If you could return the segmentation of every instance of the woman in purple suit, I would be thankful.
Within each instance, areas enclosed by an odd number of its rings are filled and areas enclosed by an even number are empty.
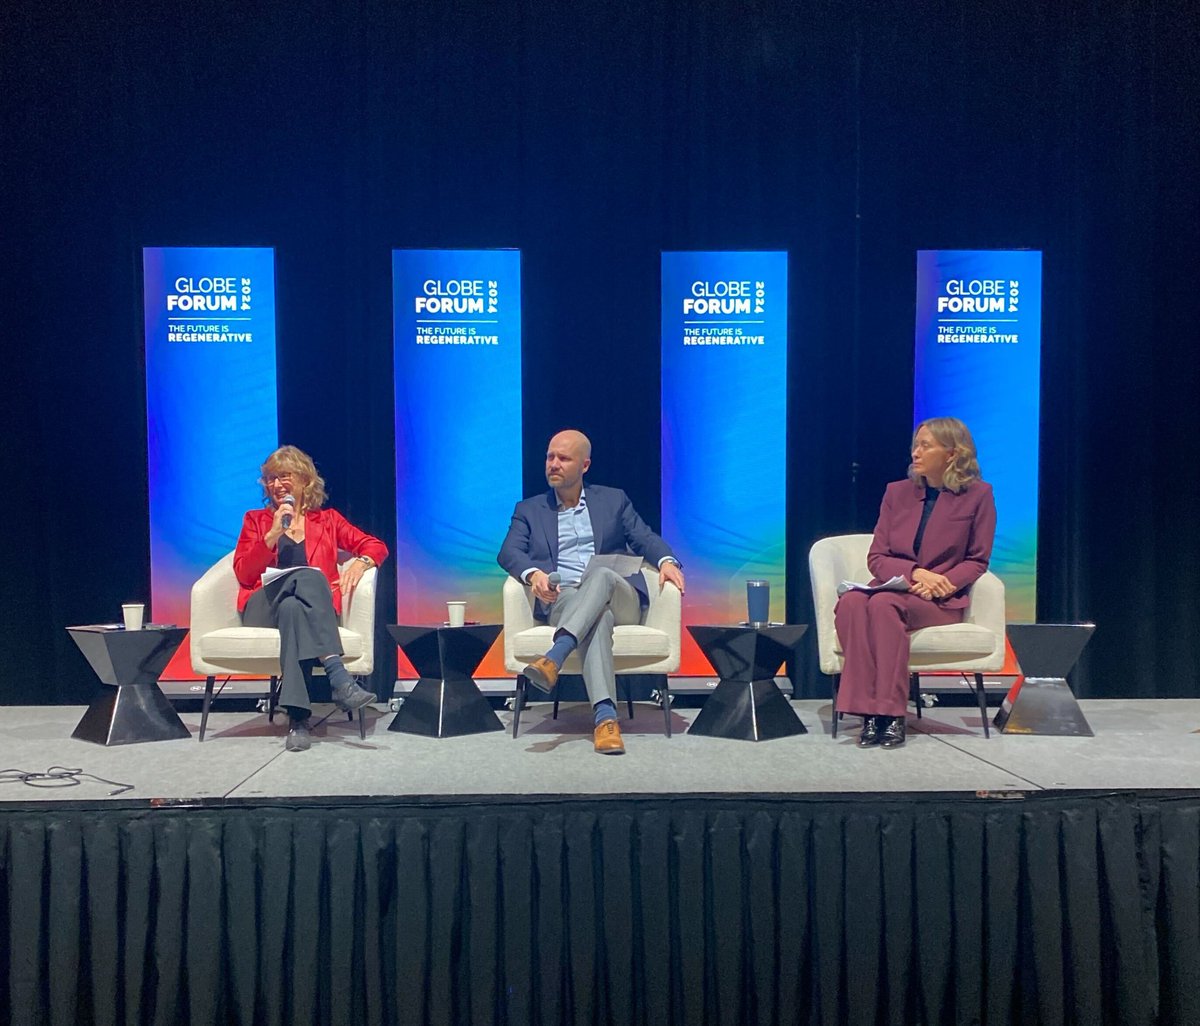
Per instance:
[[[907,584],[907,591],[846,592],[835,608],[835,625],[845,657],[837,699],[837,711],[864,717],[858,746],[893,748],[905,744],[908,685],[909,633],[918,629],[961,622],[969,601],[968,588],[987,570],[992,548],[996,518],[992,487],[981,479],[973,440],[967,426],[955,418],[941,417],[924,420],[914,433],[908,478],[887,485],[867,559],[874,585],[900,576]]]

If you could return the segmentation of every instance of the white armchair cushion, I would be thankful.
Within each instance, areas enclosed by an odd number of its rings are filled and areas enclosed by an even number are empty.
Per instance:
[[[618,672],[624,669],[628,672],[658,672],[648,670],[638,671],[643,664],[671,658],[670,639],[664,631],[639,625],[627,625],[614,627],[613,649],[614,665]],[[513,672],[519,672],[526,664],[544,654],[552,646],[554,629],[549,626],[540,626],[517,633],[512,640],[512,651],[518,664]],[[564,663],[563,672],[570,673],[582,672],[578,652],[573,652]]]
[[[910,662],[915,670],[919,665],[932,659],[939,662],[950,660],[986,658],[992,655],[995,645],[994,636],[991,631],[973,624],[962,623],[945,626],[920,629],[910,634]],[[844,655],[839,639],[835,639],[835,651],[839,656]]]
[[[910,664],[933,657],[940,661],[983,658],[990,657],[995,649],[995,636],[992,631],[974,624],[964,623],[917,630],[910,635]]]
[[[201,657],[209,662],[225,662],[242,659],[259,660],[273,660],[277,667],[280,655],[280,636],[278,630],[271,628],[249,627],[242,626],[218,629],[199,638],[197,644]],[[363,639],[359,634],[339,627],[339,634],[347,660],[360,658],[363,652]]]

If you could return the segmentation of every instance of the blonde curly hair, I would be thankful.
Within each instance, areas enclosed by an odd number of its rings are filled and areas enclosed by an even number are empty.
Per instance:
[[[270,505],[271,499],[268,484],[270,477],[289,472],[300,481],[295,493],[298,500],[298,512],[320,509],[326,498],[324,480],[319,474],[311,457],[295,446],[285,445],[275,450],[261,466],[259,482],[264,490],[265,505]]]
[[[914,430],[910,450],[915,447],[917,434],[926,427],[939,444],[955,453],[943,475],[943,487],[955,493],[961,492],[970,484],[981,479],[981,473],[977,458],[975,444],[968,428],[961,420],[951,417],[933,417],[920,422]],[[908,470],[908,478],[924,488],[927,484],[924,476],[917,473],[911,463]]]

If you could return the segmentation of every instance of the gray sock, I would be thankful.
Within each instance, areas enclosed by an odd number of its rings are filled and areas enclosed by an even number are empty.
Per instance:
[[[322,656],[321,661],[326,673],[327,678],[332,689],[337,690],[353,683],[353,679],[345,667],[341,656],[337,655]]]

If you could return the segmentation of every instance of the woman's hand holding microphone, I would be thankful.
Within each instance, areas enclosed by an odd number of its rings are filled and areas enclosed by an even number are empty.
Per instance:
[[[268,548],[274,550],[277,546],[280,538],[290,526],[295,513],[295,500],[293,496],[287,494],[278,504],[275,510],[271,527],[264,537],[264,541]]]

